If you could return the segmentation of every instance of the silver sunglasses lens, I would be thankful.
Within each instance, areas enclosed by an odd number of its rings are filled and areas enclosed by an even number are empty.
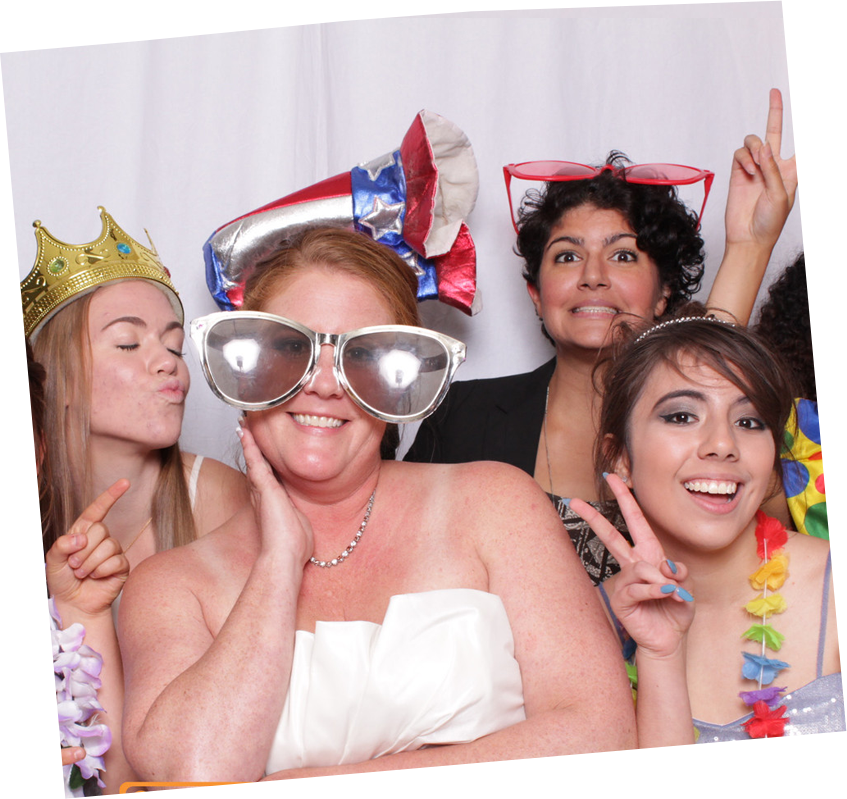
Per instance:
[[[424,412],[436,399],[444,386],[452,359],[443,344],[437,339],[406,331],[385,331],[361,334],[346,341],[341,356],[342,368],[350,389],[362,402],[381,413],[393,416],[411,416]]]
[[[244,403],[266,403],[279,399],[295,388],[307,372],[311,361],[312,344],[310,338],[300,331],[274,320],[235,317],[217,322],[206,337],[206,357],[208,369],[219,391],[229,399]]]

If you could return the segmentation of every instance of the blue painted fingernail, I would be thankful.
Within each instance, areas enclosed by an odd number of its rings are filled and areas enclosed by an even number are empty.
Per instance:
[[[662,586],[660,590],[664,594],[670,594],[677,590],[677,586],[671,584],[667,584]]]
[[[603,472],[602,475],[603,478],[606,479],[608,478],[610,473],[606,472]]]
[[[570,504],[571,500],[570,498],[561,498],[561,502],[564,507],[569,508],[570,508]]]
[[[692,602],[694,598],[687,590],[680,586],[676,590],[679,596],[684,600],[688,602]]]
[[[677,574],[678,573],[678,569],[674,562],[669,559],[666,560],[667,564],[673,574]]]

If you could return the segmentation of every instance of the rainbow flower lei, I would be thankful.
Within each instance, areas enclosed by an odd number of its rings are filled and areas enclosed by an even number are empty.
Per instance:
[[[780,522],[759,510],[756,515],[756,528],[757,552],[762,564],[749,578],[753,589],[762,593],[744,606],[747,612],[761,618],[761,623],[753,624],[741,637],[761,643],[761,655],[742,652],[744,660],[742,676],[757,683],[756,690],[739,692],[740,699],[753,708],[753,716],[743,725],[751,738],[782,737],[788,720],[784,715],[786,707],[780,704],[785,687],[770,686],[779,672],[789,667],[789,663],[766,656],[766,650],[779,651],[785,638],[769,624],[770,617],[786,610],[786,604],[781,594],[775,592],[783,585],[788,573],[788,555],[783,550],[788,538],[787,531]]]
[[[18,610],[18,632],[29,640],[29,650],[38,665],[46,668],[50,682],[38,681],[34,687],[44,696],[35,703],[50,708],[50,716],[38,719],[38,736],[50,750],[69,746],[83,746],[86,752],[85,758],[75,764],[54,769],[47,776],[45,799],[84,799],[83,788],[86,781],[94,778],[101,788],[105,787],[98,773],[104,770],[103,757],[112,741],[112,734],[107,725],[95,723],[95,714],[103,708],[97,700],[103,658],[84,642],[86,629],[80,624],[73,624],[64,631],[53,600],[48,598],[43,550],[38,547],[22,547],[18,542],[0,547],[0,611],[7,613]],[[26,731],[19,725],[12,709],[0,713],[0,760],[18,760],[22,749],[21,734]]]

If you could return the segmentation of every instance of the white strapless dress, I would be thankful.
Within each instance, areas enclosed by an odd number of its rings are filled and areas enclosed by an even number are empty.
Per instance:
[[[391,597],[382,625],[366,621],[317,622],[315,632],[297,631],[289,690],[266,766],[266,774],[289,768],[351,764],[385,755],[435,745],[469,742],[525,719],[520,671],[514,656],[514,641],[506,613],[499,596],[472,589],[447,589]]]

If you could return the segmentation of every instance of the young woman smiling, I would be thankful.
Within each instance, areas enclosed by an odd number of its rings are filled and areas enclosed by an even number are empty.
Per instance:
[[[689,313],[653,327],[620,352],[605,376],[596,463],[625,516],[634,547],[587,503],[573,498],[569,507],[585,519],[624,568],[599,587],[627,654],[637,671],[637,709],[640,747],[844,730],[844,709],[828,543],[786,529],[758,509],[779,484],[782,437],[794,394],[783,369],[754,335],[727,323]]]

